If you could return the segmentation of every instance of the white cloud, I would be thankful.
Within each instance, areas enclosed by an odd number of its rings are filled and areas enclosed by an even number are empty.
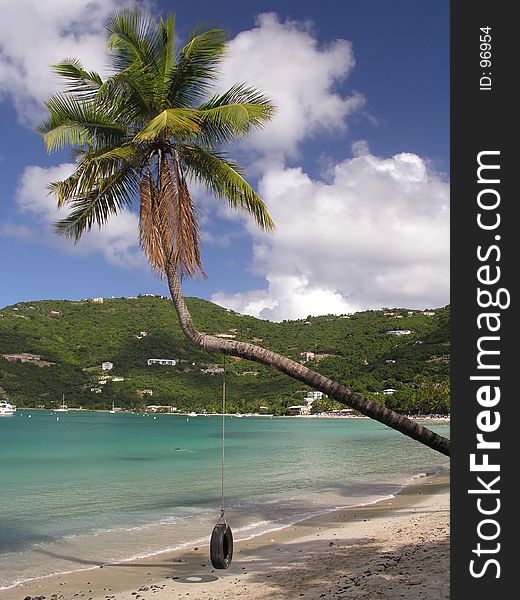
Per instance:
[[[51,71],[50,66],[65,58],[72,57],[80,58],[86,68],[105,72],[107,67],[105,25],[106,18],[114,10],[131,3],[125,0],[94,0],[87,2],[83,0],[0,0],[0,100],[3,95],[11,97],[21,120],[33,124],[44,117],[43,100],[58,90],[58,81]]]
[[[258,15],[256,28],[239,33],[230,43],[227,56],[223,66],[222,89],[227,88],[236,83],[245,81],[267,93],[277,105],[277,114],[264,130],[248,138],[246,147],[257,150],[273,159],[297,155],[298,143],[320,131],[344,131],[346,127],[346,118],[363,104],[363,97],[357,92],[346,98],[334,91],[334,86],[345,79],[355,64],[351,43],[341,38],[321,48],[309,25],[292,21],[281,22],[278,16],[272,12]]]
[[[449,241],[448,184],[430,170],[426,161],[414,154],[403,153],[387,159],[371,155],[366,141],[354,142],[353,157],[328,169],[327,180],[312,180],[301,168],[286,168],[285,161],[298,155],[304,141],[320,133],[334,131],[346,132],[348,117],[363,105],[363,97],[356,93],[346,98],[337,92],[337,86],[349,75],[355,63],[351,43],[338,39],[326,46],[320,46],[309,25],[290,21],[282,22],[274,13],[259,15],[255,29],[239,33],[231,42],[224,67],[223,88],[243,79],[271,95],[278,107],[277,116],[264,130],[248,138],[241,147],[262,156],[254,165],[260,178],[259,191],[278,227],[273,236],[261,235],[250,222],[235,216],[234,221],[245,222],[254,241],[253,270],[267,280],[267,288],[232,294],[222,292],[212,295],[214,301],[242,312],[276,320],[304,317],[309,314],[340,313],[384,305],[401,306],[435,306],[448,302],[449,270]]]
[[[430,171],[426,162],[415,154],[402,153],[387,159],[370,154],[366,145],[357,143],[354,157],[335,165],[331,182],[314,181],[300,168],[271,167],[260,180],[260,191],[277,226],[275,233],[269,236],[249,227],[254,240],[254,270],[267,279],[267,289],[235,294],[216,293],[212,300],[236,310],[275,320],[304,317],[309,314],[339,313],[383,306],[427,307],[443,305],[449,301],[449,186],[440,176]]]
[[[100,229],[96,227],[84,234],[78,244],[74,245],[72,241],[56,234],[53,228],[54,223],[65,216],[68,212],[67,208],[57,209],[55,198],[49,195],[46,188],[48,182],[65,179],[74,169],[74,164],[66,163],[58,166],[47,168],[36,166],[30,166],[25,169],[16,196],[16,203],[21,212],[32,217],[39,241],[59,246],[62,251],[69,253],[74,252],[81,254],[101,253],[109,264],[126,268],[142,267],[146,264],[138,243],[138,217],[128,209],[115,216],[113,216],[106,226]]]
[[[262,318],[278,321],[286,319],[302,318],[311,314],[340,314],[360,310],[359,306],[350,303],[339,293],[325,287],[313,286],[305,275],[292,275],[288,273],[283,275],[265,275],[268,282],[268,288],[263,290],[257,290],[229,295],[222,293],[213,294],[212,301],[218,304],[232,309],[243,314],[248,314]]]
[[[36,237],[36,233],[29,227],[25,225],[21,225],[11,221],[1,223],[0,228],[0,236],[16,238],[22,240],[34,240]]]

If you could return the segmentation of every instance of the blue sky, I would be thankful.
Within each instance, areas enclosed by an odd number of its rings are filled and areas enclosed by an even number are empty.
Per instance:
[[[234,2],[225,0],[215,2],[148,2],[154,14],[177,13],[177,32],[182,38],[199,22],[223,27],[230,33],[230,46],[219,89],[244,80],[268,92],[279,108],[275,121],[260,134],[229,150],[242,161],[278,225],[274,235],[259,234],[248,220],[233,215],[199,190],[194,190],[203,229],[203,257],[208,279],[185,282],[185,294],[208,298],[240,311],[275,320],[385,306],[432,307],[449,302],[449,2],[445,0],[407,0]],[[44,116],[43,100],[58,88],[48,65],[67,56],[78,56],[86,67],[103,68],[104,18],[117,6],[131,5],[124,0],[87,3],[77,0],[19,0],[15,3],[0,2],[0,194],[1,306],[25,300],[166,293],[165,284],[149,271],[136,246],[135,214],[121,215],[105,230],[86,237],[76,247],[51,233],[55,210],[45,191],[46,181],[66,176],[72,167],[66,151],[48,156],[33,126]]]

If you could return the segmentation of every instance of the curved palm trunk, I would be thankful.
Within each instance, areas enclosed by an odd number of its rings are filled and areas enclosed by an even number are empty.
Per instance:
[[[183,296],[180,281],[176,267],[170,263],[166,274],[171,296],[177,312],[182,330],[188,339],[195,345],[209,352],[218,352],[258,362],[274,368],[326,394],[330,397],[420,442],[445,455],[450,456],[450,440],[433,432],[418,423],[368,399],[340,384],[292,360],[264,348],[247,343],[233,340],[226,340],[199,332],[194,325]]]

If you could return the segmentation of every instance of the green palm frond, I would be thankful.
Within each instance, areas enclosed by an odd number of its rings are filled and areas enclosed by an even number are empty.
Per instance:
[[[194,31],[186,45],[180,50],[175,69],[171,78],[167,97],[170,106],[192,106],[202,98],[206,96],[218,75],[218,67],[225,53],[227,34],[219,29],[213,29],[206,31]]]
[[[210,143],[223,143],[248,134],[252,130],[262,127],[272,118],[275,108],[270,99],[256,90],[243,84],[237,84],[223,94],[216,96],[200,106],[197,112],[201,119],[202,138]]]
[[[96,155],[96,160],[102,161],[103,160],[118,160],[136,166],[140,158],[140,152],[135,146],[131,144],[126,145],[120,146],[104,151],[97,156]]]
[[[118,169],[108,168],[97,168],[95,180],[86,185],[81,176],[75,177],[70,186],[62,186],[67,182],[60,182],[50,185],[63,188],[70,187],[79,191],[75,196],[68,194],[65,203],[70,206],[71,210],[67,217],[57,222],[55,226],[58,232],[77,241],[85,231],[89,231],[95,225],[104,226],[111,216],[120,212],[123,208],[131,206],[137,189],[137,180],[132,168],[128,166]],[[84,193],[79,193],[80,189]]]
[[[95,151],[91,148],[74,148],[73,155],[77,164],[81,166],[81,163],[86,163],[91,162],[108,160],[119,161],[130,164],[134,169],[139,170],[146,162],[146,156],[151,150],[145,146],[137,146],[130,142],[123,145],[118,144],[111,147],[106,146]]]
[[[161,19],[161,32],[162,41],[160,55],[160,61],[162,81],[159,81],[160,93],[160,97],[163,103],[167,103],[167,98],[166,94],[172,79],[176,63],[175,48],[175,24],[174,17],[171,13],[165,20]]]
[[[55,126],[51,123],[47,123],[40,125],[40,132],[44,134],[44,139],[47,151],[50,153],[68,146],[83,146],[88,143],[90,137],[89,130],[81,125],[73,123]]]
[[[192,138],[201,132],[200,123],[200,118],[195,111],[187,108],[170,108],[163,111],[148,123],[134,138],[135,141],[147,141],[166,136],[173,136],[179,138]]]
[[[91,150],[85,152],[75,171],[70,176],[63,180],[49,183],[48,188],[51,193],[56,196],[59,208],[78,199],[88,196],[91,190],[103,188],[103,180],[109,180],[117,173],[121,171],[128,172],[133,172],[137,178],[142,165],[142,157],[133,151],[129,151],[122,147],[95,152]]]
[[[73,58],[68,58],[53,66],[55,73],[67,81],[67,91],[79,97],[86,99],[93,99],[96,95],[103,82],[101,76],[97,73],[93,71],[88,72],[84,70],[80,61]]]
[[[94,101],[85,101],[69,94],[56,94],[49,99],[46,104],[51,117],[36,128],[43,135],[48,151],[53,151],[62,148],[64,144],[89,143],[99,142],[110,143],[125,141],[130,132],[127,127],[116,120],[101,106]]]
[[[109,34],[108,46],[113,52],[112,56],[114,65],[118,70],[123,70],[133,65],[137,61],[157,72],[157,57],[155,53],[154,42],[157,38],[157,26],[149,15],[143,14],[137,9],[128,9],[113,14],[107,21],[107,30]]]
[[[182,160],[186,168],[188,176],[200,183],[218,198],[226,199],[232,208],[251,214],[260,228],[267,231],[273,231],[274,224],[263,201],[243,177],[237,164],[228,160],[224,156],[208,149],[194,146],[184,146],[180,152]]]
[[[158,111],[155,99],[155,80],[146,69],[139,65],[132,65],[123,71],[115,74],[104,82],[98,93],[97,98],[100,105],[108,107],[112,113],[117,114],[118,121],[132,127],[141,121],[144,122],[155,115]]]

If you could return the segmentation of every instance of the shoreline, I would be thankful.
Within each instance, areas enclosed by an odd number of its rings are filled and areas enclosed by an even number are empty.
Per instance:
[[[188,594],[193,598],[246,598],[293,598],[300,595],[310,598],[320,597],[313,578],[311,595],[304,589],[295,596],[293,591],[306,577],[307,572],[321,571],[317,581],[326,580],[319,585],[327,587],[326,593],[335,586],[327,576],[342,557],[334,555],[340,541],[347,542],[341,548],[340,554],[348,553],[373,554],[397,542],[405,528],[424,542],[441,544],[445,549],[444,554],[435,549],[436,560],[444,563],[440,573],[446,573],[449,568],[449,475],[434,474],[417,478],[391,498],[381,499],[371,504],[329,511],[287,526],[235,542],[234,558],[231,567],[224,571],[215,571],[208,560],[208,540],[198,546],[191,542],[177,550],[156,554],[151,557],[104,565],[94,564],[89,568],[81,558],[70,557],[71,561],[82,563],[88,569],[37,579],[0,591],[0,600],[11,600],[41,596],[55,600],[134,600],[145,600],[153,596],[160,600]],[[359,592],[361,583],[348,584],[348,572],[355,579],[366,571],[366,561],[361,561],[357,574],[354,561],[349,559],[346,574],[339,570],[334,576]],[[426,531],[417,528],[420,520],[425,520],[425,515],[442,516],[433,529],[443,530],[442,540],[435,540],[430,523],[424,523]],[[417,552],[421,544],[412,542],[414,538],[406,535],[398,563]],[[415,576],[410,575],[403,584],[405,589],[409,586],[414,599],[421,583],[410,583]],[[303,569],[292,583],[287,582],[294,570],[294,564]],[[393,564],[389,557],[392,551],[382,559],[388,571]],[[365,575],[364,588],[374,577]],[[376,562],[375,577],[382,577]],[[448,597],[432,593],[432,598]],[[308,559],[308,564],[301,566],[302,559]],[[343,597],[339,588],[335,597]],[[389,527],[394,532],[389,536]],[[360,598],[377,596],[355,596]]]
[[[224,416],[229,417],[247,418],[256,417],[280,419],[280,418],[303,419],[368,419],[371,418],[364,415],[341,415],[318,413],[320,414],[302,415],[278,415],[255,413],[244,413],[239,416],[239,413],[225,413]],[[132,411],[124,409],[120,409],[114,414],[136,414],[179,416],[196,418],[189,413],[179,412]],[[450,423],[450,415],[404,415],[407,419],[424,421]],[[70,407],[67,412],[71,413],[75,412],[82,413],[101,413],[112,414],[110,409],[90,409]],[[37,407],[30,407],[20,406],[16,409],[27,411],[31,410],[38,411],[46,411],[52,413],[56,410]],[[223,416],[222,413],[197,413],[197,417]]]

